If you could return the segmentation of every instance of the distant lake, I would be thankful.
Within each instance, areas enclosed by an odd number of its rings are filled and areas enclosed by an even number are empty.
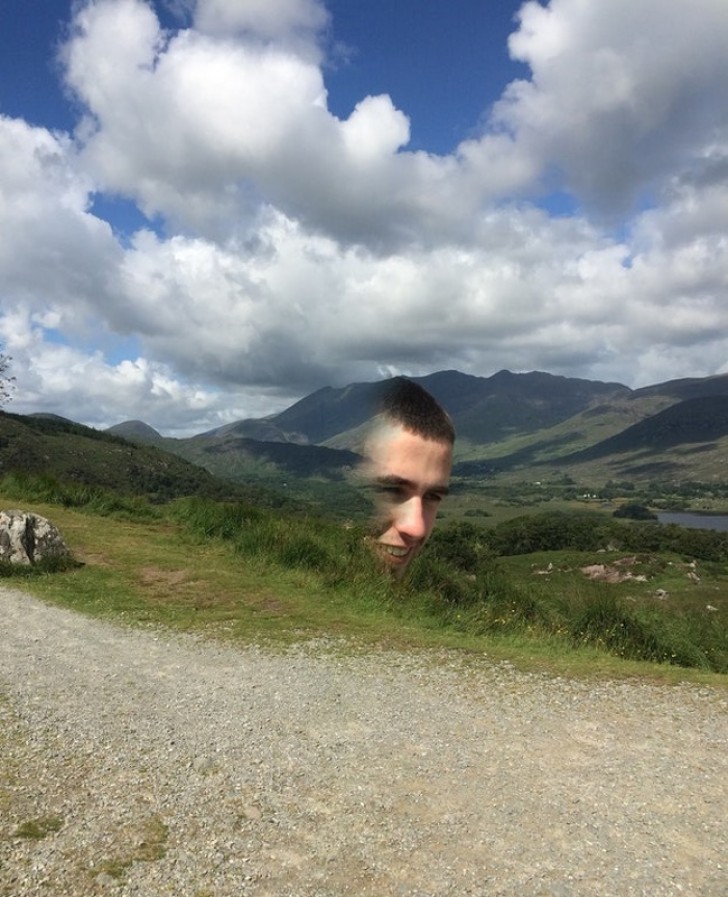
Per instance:
[[[728,515],[706,514],[699,514],[687,512],[657,512],[658,522],[667,524],[671,523],[690,528],[707,529],[721,531],[728,531]]]

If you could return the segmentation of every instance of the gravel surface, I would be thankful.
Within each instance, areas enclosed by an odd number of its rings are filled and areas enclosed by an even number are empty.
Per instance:
[[[583,682],[523,673],[483,660],[465,663],[453,653],[342,652],[330,641],[278,652],[254,647],[236,648],[158,631],[126,629],[46,605],[17,591],[0,589],[0,894],[4,897],[114,895],[201,897],[376,895],[486,897],[616,897],[677,895],[724,897],[728,894],[728,692],[694,686],[669,687],[630,682]]]

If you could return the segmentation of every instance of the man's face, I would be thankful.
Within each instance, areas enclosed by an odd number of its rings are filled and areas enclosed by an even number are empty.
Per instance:
[[[447,492],[452,464],[452,448],[449,444],[426,439],[394,424],[382,424],[370,438],[366,447],[365,476],[375,490],[377,507],[375,534],[376,550],[385,564],[399,579],[430,536],[441,500]]]

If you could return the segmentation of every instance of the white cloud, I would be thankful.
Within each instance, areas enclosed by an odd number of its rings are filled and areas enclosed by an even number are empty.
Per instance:
[[[25,122],[0,116],[0,154],[4,162],[0,169],[0,233],[0,282],[5,303],[20,298],[34,306],[75,301],[104,291],[108,264],[113,265],[118,254],[110,226],[87,212],[89,181],[77,168],[75,154],[68,138],[51,134],[47,130],[29,126]]]
[[[81,134],[84,159],[104,188],[134,197],[148,215],[161,214],[178,226],[220,239],[222,231],[250,227],[261,202],[271,202],[288,215],[339,238],[382,246],[420,238],[430,230],[433,239],[466,235],[484,196],[499,195],[533,175],[533,165],[524,167],[499,137],[488,137],[481,147],[465,146],[456,158],[441,159],[422,153],[402,152],[409,138],[409,121],[387,96],[364,97],[347,120],[341,121],[329,112],[322,69],[306,55],[295,54],[288,44],[264,43],[244,31],[220,36],[187,29],[166,40],[150,8],[139,0],[101,0],[78,14],[76,32],[66,51],[67,81],[91,114]]]
[[[316,0],[246,0],[242,3],[238,0],[197,0],[194,11],[194,27],[201,32],[225,38],[231,35],[249,35],[264,41],[287,45],[300,55],[310,55],[318,60],[317,43],[318,34],[328,25],[329,17],[324,7]]]
[[[74,136],[58,134],[0,117],[0,230],[0,339],[15,359],[18,409],[55,411],[95,424],[139,416],[162,430],[202,430],[239,417],[263,414],[318,386],[374,378],[383,370],[419,374],[451,366],[482,375],[504,368],[596,377],[638,385],[678,376],[710,374],[724,368],[728,357],[728,160],[724,0],[696,0],[689,12],[675,1],[567,0],[524,4],[510,51],[531,67],[532,78],[509,85],[486,131],[444,157],[408,150],[410,120],[387,96],[363,96],[348,119],[340,120],[328,110],[321,46],[329,16],[315,0],[238,3],[233,0],[198,0],[188,29],[163,33],[151,6],[138,0],[98,0],[80,8],[65,55],[67,80],[88,114]],[[143,230],[122,241],[91,208],[97,190],[132,199],[149,215],[162,216],[160,231]],[[587,208],[561,218],[531,204],[547,183],[570,190]],[[126,360],[113,354],[116,337],[135,343]],[[603,216],[618,214],[612,231]],[[642,211],[625,212],[639,198]]]
[[[623,212],[632,202],[679,169],[697,164],[705,149],[720,138],[724,145],[728,136],[728,104],[720,86],[728,81],[728,55],[725,51],[725,36],[728,31],[728,5],[722,0],[698,0],[688,6],[675,0],[610,0],[609,4],[579,0],[553,0],[545,7],[531,0],[519,11],[520,27],[509,39],[511,56],[530,65],[531,80],[512,82],[496,111],[496,119],[510,129],[517,144],[537,157],[544,168],[552,164],[563,172],[569,188],[602,210]]]
[[[8,409],[24,413],[50,411],[101,429],[128,419],[141,419],[152,424],[166,436],[188,436],[248,417],[259,417],[284,408],[295,399],[295,395],[279,391],[242,388],[223,391],[182,379],[167,365],[141,357],[109,364],[99,352],[88,352],[49,340],[46,327],[51,322],[41,316],[30,316],[16,309],[0,315],[0,337],[11,359],[10,373],[16,377],[19,386],[18,395]]]

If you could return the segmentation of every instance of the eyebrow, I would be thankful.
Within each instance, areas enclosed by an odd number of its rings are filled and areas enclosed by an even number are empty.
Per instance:
[[[375,484],[382,486],[402,486],[411,488],[415,488],[416,484],[412,481],[406,478],[395,475],[384,475],[375,479]],[[449,494],[449,487],[444,484],[437,484],[426,490],[428,492],[435,492],[443,496]]]

